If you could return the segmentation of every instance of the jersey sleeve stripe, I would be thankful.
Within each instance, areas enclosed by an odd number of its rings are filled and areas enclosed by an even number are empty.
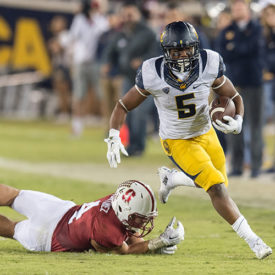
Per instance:
[[[161,66],[163,59],[163,57],[159,57],[161,58],[156,59],[155,64],[156,71],[159,77],[161,78]]]
[[[200,55],[201,55],[202,63],[202,72],[203,72],[206,66],[207,60],[207,52],[205,50],[201,50]]]
[[[221,56],[219,56],[219,66],[217,78],[221,77],[225,73],[226,69],[225,65]]]
[[[136,86],[140,87],[141,89],[145,89],[144,86],[142,74],[142,67],[143,63],[138,69],[136,75],[135,82]]]

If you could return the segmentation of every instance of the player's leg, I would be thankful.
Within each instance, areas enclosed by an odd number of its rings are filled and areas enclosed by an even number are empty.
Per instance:
[[[14,200],[18,195],[19,194],[19,190],[15,188],[6,185],[0,184],[0,206],[11,206]],[[12,238],[14,234],[14,228],[16,224],[17,223],[13,221],[2,215],[0,215],[0,236],[8,238]]]
[[[209,131],[209,133],[200,137],[194,139],[181,141],[168,141],[164,147],[167,153],[169,153],[173,161],[187,174],[193,178],[194,182],[203,188],[207,191],[217,212],[229,223],[239,236],[245,239],[258,258],[263,258],[271,254],[272,250],[253,232],[244,217],[242,216],[233,200],[229,196],[226,187],[227,183],[227,179],[225,171],[225,157],[215,134],[213,138],[213,131]],[[224,182],[226,184],[220,184]]]
[[[0,184],[0,206],[11,206],[14,200],[18,195],[20,191],[20,190],[17,189],[6,185]]]
[[[182,186],[197,187],[192,179],[182,172],[175,169],[170,169],[164,166],[158,169],[158,174],[160,178],[160,188],[158,193],[160,201],[163,203],[166,203],[170,194],[173,189],[177,187]]]
[[[205,155],[205,153],[201,152],[201,148],[194,148],[194,140],[198,141],[199,146],[203,148],[202,150],[206,152],[208,154],[208,151],[213,151],[212,158],[210,159],[216,169],[217,169],[224,175],[226,186],[227,184],[227,178],[225,166],[225,159],[222,147],[220,145],[219,141],[213,128],[211,128],[209,132],[199,137],[190,140],[182,141],[182,142],[187,144],[182,147],[188,148],[192,148],[192,150],[197,151],[199,156]],[[162,202],[166,202],[170,193],[173,188],[180,186],[201,187],[194,182],[192,178],[183,172],[175,169],[170,169],[166,167],[162,167],[157,170],[159,175],[161,184],[159,194],[160,199]],[[182,149],[174,150],[173,156],[169,148],[171,141],[162,141],[162,146],[165,152],[175,163],[182,171],[182,162],[185,162],[185,157],[182,157]],[[203,162],[209,161],[209,156],[205,156],[200,160]],[[179,161],[179,164],[176,162]],[[197,147],[197,143],[195,146]],[[211,142],[208,141],[211,140]]]
[[[66,212],[76,204],[71,201],[66,201],[58,198],[52,195],[36,191],[26,190],[21,190],[19,194],[15,199],[11,207],[16,211],[27,217],[28,219],[17,223],[15,226],[13,238],[20,242],[23,246],[29,250],[36,251],[50,251],[51,240],[53,232],[57,224]]]
[[[208,134],[203,136],[204,140],[200,143],[203,148],[210,158],[211,162],[216,169],[212,169],[210,178],[205,178],[201,180],[208,181],[211,179],[211,181],[208,185],[208,190],[206,187],[205,189],[208,193],[211,199],[213,205],[216,210],[228,223],[232,225],[237,219],[241,215],[236,205],[233,201],[229,196],[226,187],[228,184],[225,165],[225,156],[215,131],[212,127]],[[218,173],[219,171],[223,176],[223,181]]]
[[[14,233],[14,229],[17,222],[15,222],[2,215],[0,215],[0,236],[2,237],[9,238],[13,238]]]
[[[184,186],[201,187],[207,190],[209,187],[207,182],[202,180],[202,178],[206,178],[210,175],[212,170],[217,170],[213,165],[209,156],[203,147],[199,142],[203,142],[207,143],[207,139],[203,136],[186,140],[166,140],[162,141],[162,146],[165,152],[169,157],[181,170],[180,172],[175,169],[171,170],[165,167],[159,168],[159,174],[161,182],[159,193],[159,197],[161,202],[165,203],[167,200],[171,190],[178,186]],[[219,179],[210,179],[213,180],[217,183],[223,182],[225,181],[224,177],[222,173],[218,171],[219,175]],[[199,184],[197,183],[197,179],[201,183]],[[222,155],[225,160],[224,155],[220,154]],[[208,167],[208,169],[204,168]]]
[[[211,144],[209,141],[209,146],[204,146],[205,143],[202,143],[203,147],[209,155],[213,164],[223,175],[224,179],[225,179],[225,184],[216,184],[212,185],[207,191],[211,199],[213,205],[217,212],[231,225],[233,229],[239,236],[245,240],[256,255],[260,259],[265,257],[271,254],[272,252],[271,248],[266,245],[252,230],[244,217],[243,217],[234,201],[230,197],[226,188],[227,182],[227,177],[226,173],[224,155],[222,150],[221,150],[219,142],[215,133],[210,131],[208,138],[211,139]],[[215,175],[213,174],[212,178],[215,178]]]
[[[213,205],[216,210],[232,227],[235,232],[248,243],[249,246],[259,259],[261,259],[271,254],[272,252],[271,248],[266,245],[252,230],[244,217],[243,217],[234,201],[230,197],[226,188],[227,184],[227,178],[225,166],[225,161],[224,154],[222,150],[219,142],[215,132],[210,130],[208,135],[206,135],[203,137],[209,139],[208,146],[204,146],[208,143],[203,142],[201,143],[203,147],[209,155],[214,166],[223,175],[225,184],[213,184],[215,181],[212,182],[212,184],[207,191],[211,199]],[[210,178],[216,179],[215,177],[219,178],[219,175],[215,176],[215,170]]]
[[[238,208],[234,202],[229,196],[226,187],[222,184],[216,184],[209,188],[208,193],[211,199],[213,205],[217,212],[231,225],[233,229],[239,236],[245,240],[251,249],[256,255],[258,259],[262,259],[272,254],[272,249],[264,243],[260,237],[253,232],[246,219],[241,214]]]
[[[212,186],[207,190],[207,192],[211,199],[213,205],[217,212],[231,225],[241,216],[240,212],[238,208],[231,198],[229,196],[226,188],[224,184],[216,184]]]

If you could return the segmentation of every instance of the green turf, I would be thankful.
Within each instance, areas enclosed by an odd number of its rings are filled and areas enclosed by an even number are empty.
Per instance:
[[[273,255],[262,261],[257,260],[244,241],[239,239],[229,226],[216,214],[210,202],[196,198],[172,195],[167,205],[158,204],[159,216],[156,220],[155,228],[150,237],[156,236],[160,234],[173,215],[183,222],[186,231],[185,240],[179,247],[175,255],[171,256],[151,255],[127,256],[87,253],[33,253],[27,251],[14,241],[0,238],[0,274],[160,274],[275,274],[275,264]],[[17,122],[1,121],[0,134],[0,157],[33,162],[105,163],[106,145],[103,141],[104,135],[102,129],[89,129],[81,139],[77,140],[69,138],[69,126],[59,126],[46,122]],[[80,203],[94,200],[113,192],[115,187],[111,185],[100,184],[96,182],[88,182],[58,178],[47,176],[21,173],[0,168],[0,182],[22,189],[30,189],[46,192]],[[274,249],[275,245],[275,209],[241,207],[241,211],[246,217],[253,229]],[[148,149],[144,157],[128,159],[129,166],[148,165],[155,163],[166,163],[167,159],[161,150],[159,143],[149,139]],[[10,209],[1,206],[0,213],[16,220],[23,218]]]
[[[0,262],[5,263],[1,268],[1,274],[126,274],[167,274],[171,272],[182,274],[270,274],[275,271],[275,264],[273,256],[262,261],[257,260],[243,240],[239,239],[227,224],[217,215],[208,201],[177,196],[172,196],[167,205],[158,205],[159,216],[156,220],[156,226],[150,237],[160,234],[173,215],[183,222],[186,232],[185,241],[179,245],[177,253],[172,256],[148,255],[137,256],[99,255],[92,253],[36,253],[28,252],[13,240],[0,239]],[[108,185],[69,180],[65,180],[20,173],[16,173],[1,169],[0,172],[1,176],[0,181],[18,188],[37,190],[51,193],[65,199],[71,199],[78,203],[94,200],[113,192],[115,187]],[[275,211],[251,208],[241,208],[254,230],[260,234],[274,249],[275,245]],[[2,206],[0,213],[18,221],[21,217],[12,210]]]
[[[81,163],[87,162],[106,163],[106,154],[107,148],[106,144],[103,140],[105,137],[102,129],[98,128],[86,129],[83,136],[80,138],[73,138],[70,134],[70,130],[69,125],[57,125],[46,121],[42,122],[21,122],[2,120],[0,122],[0,153],[1,157],[28,161],[33,162],[72,162]],[[167,158],[162,151],[159,140],[154,141],[150,138],[148,141],[149,146],[142,161],[146,163],[155,163],[161,161],[159,159],[166,160]],[[134,158],[127,160],[131,163],[140,162]]]

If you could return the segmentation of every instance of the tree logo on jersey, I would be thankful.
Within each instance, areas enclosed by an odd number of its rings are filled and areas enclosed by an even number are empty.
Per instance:
[[[169,87],[166,87],[161,90],[166,94],[168,94],[170,91]]]
[[[122,197],[122,198],[125,202],[129,204],[129,203],[133,196],[134,198],[136,194],[134,190],[132,189],[127,190],[126,192]]]

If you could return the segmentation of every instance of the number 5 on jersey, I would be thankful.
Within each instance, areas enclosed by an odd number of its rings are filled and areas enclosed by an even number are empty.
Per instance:
[[[176,101],[176,104],[178,112],[178,118],[181,119],[187,118],[195,115],[196,113],[196,105],[194,104],[184,104],[184,101],[187,100],[195,98],[194,93],[189,93],[191,94],[187,94],[178,96],[175,97]]]

